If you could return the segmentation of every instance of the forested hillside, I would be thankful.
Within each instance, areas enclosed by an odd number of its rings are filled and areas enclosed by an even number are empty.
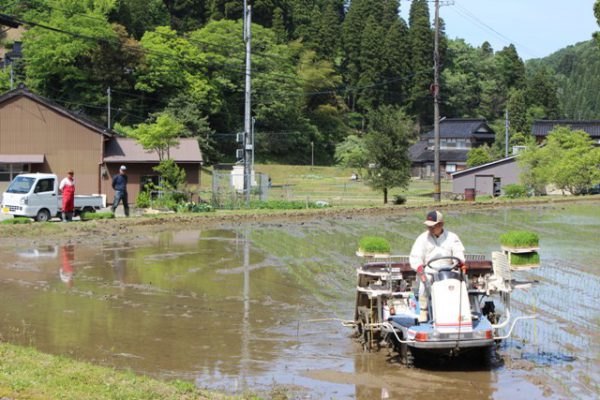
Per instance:
[[[600,51],[598,45],[595,41],[591,40],[573,45],[556,52],[549,56],[538,60],[532,60],[527,63],[528,70],[535,71],[545,67],[555,74],[562,117],[569,119],[600,119]]]
[[[236,149],[235,134],[243,130],[245,45],[242,38],[242,0],[33,0],[1,6],[1,13],[27,29],[23,37],[23,58],[12,65],[16,84],[23,83],[31,90],[73,110],[82,112],[107,125],[108,89],[110,88],[111,125],[121,133],[131,132],[139,124],[154,124],[158,119],[184,125],[181,135],[197,137],[209,162],[233,161]],[[428,0],[415,0],[409,3],[396,0],[257,0],[252,3],[252,115],[255,119],[257,159],[261,161],[309,162],[312,146],[316,163],[332,164],[335,147],[350,137],[360,137],[370,125],[368,115],[373,110],[402,108],[415,124],[415,134],[431,127],[433,103],[430,90],[433,79],[433,28]],[[445,37],[441,20],[441,115],[448,117],[483,117],[500,125],[507,107],[513,129],[528,133],[528,123],[533,118],[561,117],[553,76],[543,68],[526,75],[524,63],[513,45],[495,51],[487,42],[478,47]],[[0,72],[0,90],[9,89],[9,69]],[[410,7],[408,22],[400,17],[399,7]],[[585,86],[585,79],[572,82],[573,90]],[[576,62],[570,67],[575,75],[578,68],[588,67]],[[592,59],[591,46],[585,59]],[[5,40],[3,44],[9,48],[13,43]],[[597,85],[588,85],[590,94]]]

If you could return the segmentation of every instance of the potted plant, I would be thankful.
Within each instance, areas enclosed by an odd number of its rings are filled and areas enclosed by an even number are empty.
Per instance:
[[[360,239],[358,247],[357,255],[361,257],[390,257],[390,245],[388,240],[384,238],[375,236],[366,236]]]

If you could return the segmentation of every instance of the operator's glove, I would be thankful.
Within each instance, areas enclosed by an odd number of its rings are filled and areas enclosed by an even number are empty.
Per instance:
[[[426,281],[426,277],[424,273],[423,265],[419,265],[416,271],[419,278],[422,282],[424,282]]]
[[[460,262],[459,267],[462,271],[465,275],[467,271],[467,267],[465,262]]]

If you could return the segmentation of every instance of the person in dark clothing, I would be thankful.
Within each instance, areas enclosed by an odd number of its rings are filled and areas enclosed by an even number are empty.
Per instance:
[[[129,210],[127,188],[128,177],[126,174],[126,166],[122,165],[119,170],[119,174],[114,176],[112,182],[112,187],[115,191],[115,195],[114,200],[112,206],[112,212],[114,213],[120,201],[122,201],[124,208],[125,216],[129,217]]]

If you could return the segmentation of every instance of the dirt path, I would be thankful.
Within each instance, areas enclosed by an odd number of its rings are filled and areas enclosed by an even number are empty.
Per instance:
[[[283,210],[219,211],[214,213],[196,214],[162,214],[128,218],[121,218],[81,222],[77,221],[69,224],[59,222],[6,225],[0,225],[1,246],[18,246],[35,244],[92,243],[126,239],[131,242],[142,241],[154,233],[173,230],[227,226],[243,223],[292,223],[327,218],[347,218],[371,216],[393,216],[424,212],[434,206],[391,206],[360,208],[341,208],[294,210]],[[600,196],[591,196],[587,197],[541,198],[524,200],[480,203],[454,203],[442,204],[434,207],[441,210],[472,210],[523,207],[538,207],[557,206],[562,203],[585,202],[600,202]]]

